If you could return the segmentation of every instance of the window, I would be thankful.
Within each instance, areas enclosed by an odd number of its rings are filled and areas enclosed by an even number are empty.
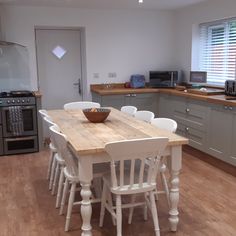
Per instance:
[[[224,81],[230,79],[235,79],[236,61],[236,19],[227,20],[210,23],[202,24],[200,26],[200,54],[199,60],[200,71],[207,71],[207,83],[212,84],[222,85],[226,82]]]

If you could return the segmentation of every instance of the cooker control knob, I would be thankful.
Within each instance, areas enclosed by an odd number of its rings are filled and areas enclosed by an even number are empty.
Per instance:
[[[15,100],[12,100],[13,105],[15,102]]]
[[[12,102],[9,100],[6,102],[9,104]]]
[[[30,100],[30,99],[28,99],[27,101],[29,104]]]
[[[22,99],[22,103],[26,102],[24,101],[26,100]]]
[[[20,100],[18,98],[17,103],[20,103]]]

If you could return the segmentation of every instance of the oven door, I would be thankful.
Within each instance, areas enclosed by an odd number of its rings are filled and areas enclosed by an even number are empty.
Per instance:
[[[9,154],[15,154],[26,153],[37,152],[38,150],[38,141],[37,136],[28,136],[28,137],[10,138],[5,138],[3,139],[4,147],[4,154],[8,155]]]
[[[23,129],[20,134],[15,134],[12,129],[12,125],[10,119],[10,111],[9,107],[3,107],[2,110],[2,115],[3,133],[3,137],[9,137],[24,136],[28,136],[37,135],[37,125],[36,112],[36,108],[34,105],[30,105],[28,106],[17,106],[21,109],[23,120]]]

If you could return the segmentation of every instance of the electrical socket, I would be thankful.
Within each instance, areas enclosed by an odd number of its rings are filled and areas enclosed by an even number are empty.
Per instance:
[[[108,78],[116,78],[117,76],[116,72],[109,72],[108,74]]]
[[[99,73],[93,73],[93,78],[99,78]]]

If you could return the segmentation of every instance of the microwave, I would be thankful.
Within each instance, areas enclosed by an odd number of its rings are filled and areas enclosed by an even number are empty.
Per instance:
[[[149,74],[149,86],[155,88],[172,88],[176,86],[178,79],[178,71],[150,71]]]

